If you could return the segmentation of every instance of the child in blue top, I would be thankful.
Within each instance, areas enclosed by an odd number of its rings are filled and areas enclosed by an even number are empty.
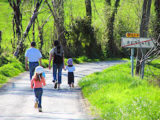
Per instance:
[[[68,70],[68,82],[70,89],[71,87],[74,88],[74,77],[75,65],[74,67],[72,58],[69,58],[67,62],[69,64],[66,66],[66,70]]]

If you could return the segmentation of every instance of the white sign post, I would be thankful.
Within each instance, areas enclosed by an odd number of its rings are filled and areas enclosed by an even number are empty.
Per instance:
[[[121,45],[122,47],[135,48],[150,48],[154,47],[153,39],[149,38],[130,38],[122,37]]]
[[[122,48],[123,47],[131,48],[131,65],[132,63],[131,72],[133,77],[134,73],[133,75],[134,68],[134,48],[150,48],[154,47],[153,39],[149,38],[135,38],[137,37],[133,38],[134,37],[130,38],[122,37],[121,44]]]

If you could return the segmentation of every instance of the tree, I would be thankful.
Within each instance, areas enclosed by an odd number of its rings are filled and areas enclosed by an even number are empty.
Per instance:
[[[143,5],[142,16],[140,28],[140,37],[147,37],[148,31],[149,19],[150,15],[151,1],[152,0],[143,0]],[[143,79],[144,66],[145,60],[144,56],[146,52],[146,49],[138,48],[137,52],[137,56],[136,71],[137,76],[140,72],[141,74]]]
[[[155,29],[155,37],[157,40],[159,44],[160,42],[160,37],[159,39],[160,31],[160,0],[155,0],[155,8],[156,16]]]
[[[107,33],[108,43],[107,47],[109,55],[110,56],[115,56],[117,52],[117,48],[115,43],[114,40],[114,35],[113,37],[114,30],[114,26],[115,16],[117,12],[119,6],[120,0],[116,0],[115,3],[114,7],[113,12],[110,10],[112,9],[107,9],[111,11],[105,11],[107,12],[112,12],[110,16],[109,14],[106,15],[109,15],[107,26]],[[106,0],[106,4],[107,6],[105,7],[111,7],[111,0]]]
[[[23,42],[24,43],[26,37],[27,37],[31,27],[36,18],[38,14],[38,11],[42,2],[42,0],[38,0],[40,1],[37,1],[36,6],[34,10],[33,14],[30,21],[29,22],[29,23],[24,33],[23,34],[23,35],[18,45],[14,54],[16,56],[20,58],[20,59],[24,58],[24,53],[25,51],[24,46]]]
[[[65,56],[68,56],[69,55],[67,47],[67,45],[64,33],[65,33],[64,20],[64,0],[52,0],[52,8],[51,6],[48,1],[49,0],[45,0],[46,4],[47,4],[49,9],[51,12],[54,19],[54,25],[52,25],[56,27],[56,34],[58,35],[54,35],[58,37],[57,38],[61,43],[63,47],[65,54]]]
[[[86,11],[86,15],[88,18],[91,25],[92,22],[92,11],[91,0],[85,0]]]
[[[20,9],[21,1],[22,0],[8,0],[9,3],[12,8],[14,13],[13,16],[13,22],[12,20],[13,24],[13,29],[14,37],[14,41],[10,41],[12,42],[13,49],[16,47],[15,42],[15,32],[17,36],[17,43],[16,44],[18,45],[21,39],[22,25],[22,14]]]
[[[95,33],[95,29],[92,25],[92,9],[91,0],[85,0],[86,12],[86,16],[84,21],[82,21],[83,23],[83,25],[82,25],[84,28],[83,27],[84,31],[82,31],[82,32],[85,37],[86,41],[85,45],[85,49],[86,55],[90,58],[98,58],[101,54],[102,53],[101,49],[101,45],[97,43],[96,35]]]
[[[2,36],[2,31],[0,31],[0,56],[2,52],[1,50],[1,46]]]
[[[39,23],[38,19],[37,17],[38,27],[39,32],[40,44],[39,49],[41,52],[42,54],[43,52],[42,53],[43,42],[44,44],[43,35],[43,29],[45,25],[48,21],[51,15],[49,15],[47,19],[46,19],[41,26]]]

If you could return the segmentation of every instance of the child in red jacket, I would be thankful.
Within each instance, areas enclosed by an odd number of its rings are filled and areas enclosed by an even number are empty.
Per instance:
[[[35,69],[35,73],[31,81],[31,88],[34,89],[35,97],[36,97],[35,108],[39,107],[38,108],[39,112],[42,112],[42,108],[41,103],[43,91],[43,86],[45,86],[46,85],[45,80],[45,79],[42,74],[44,72],[43,67],[39,66],[38,65]]]

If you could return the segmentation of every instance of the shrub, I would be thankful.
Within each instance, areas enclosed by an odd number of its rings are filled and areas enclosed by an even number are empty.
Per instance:
[[[12,66],[17,69],[21,71],[22,73],[24,70],[24,68],[21,62],[17,61],[18,62],[11,63]]]
[[[6,64],[15,62],[19,62],[18,59],[17,59],[11,55],[7,55],[4,54],[0,55],[0,59],[1,61],[0,62],[0,66],[2,66]]]
[[[6,79],[8,78],[2,75],[0,75],[0,84],[6,83],[8,79]]]
[[[12,64],[8,64],[3,66],[0,68],[0,74],[5,76],[8,77],[12,77],[18,75],[21,71],[13,66]]]
[[[97,31],[95,27],[90,24],[90,19],[88,19],[88,17],[79,18],[79,17],[75,19],[74,19],[70,26],[70,30],[71,30],[70,34],[70,38],[67,42],[68,46],[70,49],[70,56],[72,56],[76,57],[84,55],[90,58],[97,58],[102,57],[103,53],[100,42],[99,44],[97,39],[96,34]]]
[[[50,62],[46,59],[43,59],[42,61],[42,65],[44,68],[48,67],[49,63]]]

